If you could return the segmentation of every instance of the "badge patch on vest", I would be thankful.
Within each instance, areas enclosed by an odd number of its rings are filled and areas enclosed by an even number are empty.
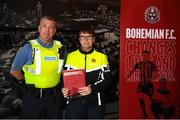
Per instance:
[[[93,58],[92,61],[93,63],[97,61]]]
[[[47,61],[55,61],[56,59],[56,57],[44,57],[44,60]]]

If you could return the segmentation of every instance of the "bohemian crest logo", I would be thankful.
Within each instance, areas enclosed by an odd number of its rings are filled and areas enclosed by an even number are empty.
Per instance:
[[[156,8],[158,7],[152,6],[151,6],[147,8],[144,14],[144,18],[146,22],[147,20],[147,22],[152,24],[157,23],[160,19],[160,11]]]
[[[93,57],[92,60],[93,63],[96,62],[96,61]]]

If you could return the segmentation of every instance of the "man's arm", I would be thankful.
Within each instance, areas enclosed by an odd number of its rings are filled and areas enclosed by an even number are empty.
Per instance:
[[[93,84],[92,83],[89,87],[91,88],[91,92],[93,93],[97,93],[98,92],[103,91],[107,88],[111,81],[111,77],[112,79],[109,67],[108,69],[104,69],[106,70],[104,71],[100,74],[100,76],[104,76],[104,78],[100,78],[100,80],[99,80]]]
[[[103,67],[99,72],[99,74],[96,82],[88,86],[87,87],[86,89],[88,90],[89,94],[94,93],[92,94],[97,93],[103,91],[107,88],[111,81],[112,76],[111,78],[111,76],[110,69],[107,57],[105,54],[102,59],[104,65]]]
[[[135,69],[132,69],[127,76],[126,78],[125,76],[125,80],[127,80],[129,77],[130,79],[130,77],[135,71]]]
[[[19,80],[24,80],[25,79],[23,74],[22,71],[15,70],[11,70],[10,72],[12,76],[13,75],[17,80],[21,81]]]
[[[134,66],[134,68],[132,68],[128,74],[126,75],[128,76],[125,76],[124,84],[127,84],[129,81],[128,80],[134,72],[138,69],[139,69],[140,65],[140,63],[136,63]]]
[[[138,69],[139,69],[141,65],[140,61],[138,64],[137,62],[134,66],[134,68],[132,68],[132,69],[125,78],[125,80],[129,79],[134,72]]]
[[[21,71],[24,64],[25,66],[26,62],[28,64],[32,64],[32,60],[29,60],[27,59],[33,57],[31,56],[32,54],[32,49],[30,45],[28,44],[26,44],[26,45],[19,49],[14,59],[11,67],[10,74],[16,78],[18,80],[23,80],[25,79],[22,71]]]
[[[153,70],[152,76],[152,80],[160,80],[161,77],[158,69],[157,68]]]

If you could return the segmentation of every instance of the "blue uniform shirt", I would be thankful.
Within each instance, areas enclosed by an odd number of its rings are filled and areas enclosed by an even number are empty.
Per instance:
[[[13,63],[11,67],[11,70],[18,70],[18,71],[22,69],[22,67],[26,64],[32,64],[33,61],[32,56],[32,48],[30,43],[27,44],[26,44],[21,48],[20,48],[15,57]],[[51,48],[53,45],[53,40],[51,40],[49,44],[46,44],[42,42],[42,39],[41,41],[39,37],[37,40],[40,44],[41,45],[46,48]]]

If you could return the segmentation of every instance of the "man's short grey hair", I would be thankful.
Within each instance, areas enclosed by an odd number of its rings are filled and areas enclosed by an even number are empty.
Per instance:
[[[40,24],[42,20],[47,19],[45,20],[50,20],[55,22],[55,24],[57,24],[57,20],[53,17],[49,16],[43,16],[42,18],[41,16]]]

